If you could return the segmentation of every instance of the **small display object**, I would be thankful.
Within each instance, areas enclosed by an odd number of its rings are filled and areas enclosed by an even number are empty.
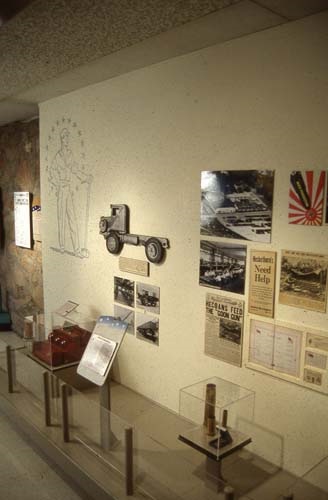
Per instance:
[[[100,316],[98,319],[87,347],[78,366],[77,373],[91,381],[97,385],[102,386],[106,381],[108,374],[117,354],[129,324],[110,316]]]
[[[164,258],[166,249],[169,248],[169,242],[167,238],[149,236],[132,234],[129,233],[129,210],[127,205],[120,204],[122,205],[110,205],[111,211],[111,216],[103,216],[100,218],[99,225],[100,234],[102,234],[106,241],[106,246],[109,253],[114,254],[119,254],[123,248],[125,243],[137,246],[142,245],[145,247],[145,253],[148,260],[152,263],[160,263]]]
[[[251,437],[243,431],[243,426],[247,426],[253,420],[255,392],[218,377],[214,377],[180,389],[179,414],[191,423],[190,427],[178,436],[180,440],[202,453],[209,458],[218,461],[242,448],[251,442]]]
[[[36,360],[43,364],[48,368],[55,369],[78,364],[90,339],[93,328],[96,321],[79,312],[78,305],[72,302],[68,302],[52,313],[52,327],[50,332],[34,336],[31,356]]]

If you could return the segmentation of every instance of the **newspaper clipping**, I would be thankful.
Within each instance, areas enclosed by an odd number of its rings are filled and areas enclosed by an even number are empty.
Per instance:
[[[283,304],[302,308],[319,312],[326,312],[327,287],[327,279],[328,255],[323,255],[294,251],[288,251],[282,250],[281,270],[279,302]]]
[[[205,336],[205,354],[212,356],[218,359],[237,366],[241,366],[242,362],[243,327],[244,307],[244,302],[240,300],[236,300],[210,293],[206,294],[206,313]]]
[[[273,318],[274,312],[275,275],[276,263],[276,252],[268,251],[259,251],[251,250],[250,265],[250,278],[249,301],[249,313],[255,314],[267,317]]]

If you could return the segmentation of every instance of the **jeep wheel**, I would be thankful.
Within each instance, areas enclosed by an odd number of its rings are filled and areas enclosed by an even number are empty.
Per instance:
[[[145,252],[147,257],[149,261],[153,263],[157,263],[161,262],[164,256],[164,250],[160,242],[157,238],[151,238],[146,242],[145,247]]]
[[[120,240],[118,235],[114,232],[110,232],[108,237],[106,240],[106,246],[109,253],[114,254],[119,254],[123,248],[123,244]]]

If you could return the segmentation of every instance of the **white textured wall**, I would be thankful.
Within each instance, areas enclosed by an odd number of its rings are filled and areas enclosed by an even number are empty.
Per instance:
[[[287,225],[287,215],[289,174],[292,169],[327,168],[327,142],[328,14],[323,14],[207,49],[134,72],[44,103],[40,109],[43,230],[43,256],[46,312],[68,299],[92,306],[94,314],[113,313],[113,275],[123,276],[118,269],[118,258],[107,253],[103,239],[98,233],[99,216],[109,214],[109,203],[126,203],[131,209],[131,232],[168,237],[171,245],[165,263],[160,266],[151,265],[150,278],[139,278],[161,288],[160,348],[126,335],[116,369],[123,383],[173,409],[177,409],[179,388],[212,376],[219,376],[256,390],[255,420],[258,424],[283,437],[285,467],[300,474],[328,452],[327,397],[310,390],[243,368],[234,367],[204,355],[204,308],[207,289],[198,285],[199,243],[200,171],[226,169],[272,169],[276,170],[272,244],[260,246],[249,242],[247,247],[275,250],[288,249],[327,253],[328,229]],[[54,195],[49,190],[46,167],[47,148],[55,121],[68,117],[76,122],[85,139],[86,169],[94,175],[88,232],[90,257],[83,260],[53,252],[49,247],[56,243],[56,207]],[[276,304],[276,318],[327,329],[327,315]],[[122,256],[144,259],[143,247],[125,246]]]

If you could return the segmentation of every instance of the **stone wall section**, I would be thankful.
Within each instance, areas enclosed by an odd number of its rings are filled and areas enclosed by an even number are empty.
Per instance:
[[[26,123],[16,122],[0,128],[0,184],[2,233],[0,255],[0,280],[2,295],[2,306],[10,312],[12,323],[12,329],[19,334],[23,334],[23,317],[43,310],[42,248],[40,241],[34,241],[32,249],[27,249],[16,246],[14,228],[14,191],[29,191],[32,195],[32,203],[40,199],[40,171],[39,148],[39,123],[37,119]]]

